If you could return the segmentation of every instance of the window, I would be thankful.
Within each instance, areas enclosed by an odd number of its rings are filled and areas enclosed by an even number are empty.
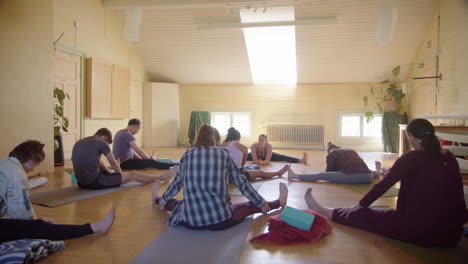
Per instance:
[[[381,138],[382,115],[375,115],[373,120],[369,123],[367,123],[364,114],[341,114],[339,122],[340,122],[340,137],[368,137]]]
[[[211,112],[211,125],[216,128],[217,128],[222,137],[227,135],[227,130],[231,127],[236,128],[240,133],[242,137],[252,137],[252,112]]]
[[[296,59],[295,26],[273,26],[269,27],[255,27],[243,29],[249,61],[252,76],[254,84],[296,84],[297,80]],[[265,12],[256,12],[252,9],[241,9],[240,14],[242,23],[264,22],[295,21],[294,7],[274,7]]]

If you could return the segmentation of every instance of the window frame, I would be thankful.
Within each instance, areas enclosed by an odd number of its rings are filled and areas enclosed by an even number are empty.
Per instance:
[[[249,138],[253,137],[254,132],[253,125],[253,119],[254,115],[253,111],[243,111],[221,110],[218,110],[214,111],[210,111],[210,125],[214,127],[215,127],[212,122],[213,122],[214,118],[213,118],[215,114],[229,114],[230,116],[230,127],[233,127],[233,115],[236,114],[246,114],[249,116],[250,130],[250,135],[241,132],[241,137],[244,138]],[[225,137],[227,135],[227,131],[219,131],[221,137]],[[234,127],[237,129],[239,128]]]
[[[346,113],[339,113],[338,118],[338,138],[345,139],[363,139],[377,141],[381,141],[381,136],[364,136],[364,125],[366,121],[365,118],[365,114],[361,112],[348,112]],[[345,116],[359,116],[360,118],[360,131],[359,136],[343,136],[342,133],[342,117],[344,117]],[[374,114],[374,118],[377,117],[383,117],[383,114]]]

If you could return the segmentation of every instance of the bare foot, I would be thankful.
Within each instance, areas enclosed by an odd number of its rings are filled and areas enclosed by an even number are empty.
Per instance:
[[[113,207],[107,215],[101,220],[95,223],[92,223],[91,225],[91,229],[92,229],[94,233],[104,234],[108,232],[114,221],[115,217],[115,208]]]
[[[280,183],[279,186],[279,190],[280,194],[278,199],[279,199],[281,208],[282,207],[285,207],[287,203],[288,193],[288,189],[285,183]]]
[[[167,181],[176,175],[178,171],[178,165],[176,165],[166,173],[162,175],[161,176],[161,180]]]
[[[289,164],[288,169],[288,180],[292,181],[293,180],[297,180],[299,179],[298,175],[293,172],[291,167]]]
[[[308,159],[308,155],[305,151],[303,154],[303,158],[301,160],[300,158],[300,163],[305,164],[307,164]]]
[[[288,171],[289,167],[288,163],[287,165],[286,165],[279,171],[278,172],[278,176],[279,176],[281,177],[284,173]]]
[[[159,197],[158,192],[159,194],[160,180],[156,180],[152,185],[152,203],[155,203],[155,199]]]
[[[305,193],[304,196],[304,198],[309,209],[315,210],[316,211],[320,213],[326,217],[330,219],[332,218],[333,210],[333,209],[321,206],[315,199],[312,194],[312,192],[311,194],[312,188],[308,188]]]
[[[376,171],[380,176],[381,172],[381,162],[379,161],[375,161],[375,169]]]

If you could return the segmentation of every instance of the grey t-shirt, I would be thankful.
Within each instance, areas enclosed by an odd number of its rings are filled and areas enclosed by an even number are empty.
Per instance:
[[[94,136],[90,136],[80,140],[76,142],[73,148],[72,155],[72,160],[75,173],[77,180],[80,184],[85,185],[95,182],[98,177],[100,173],[99,165],[99,161],[103,153],[106,157],[110,152],[110,148],[108,144],[102,140],[98,139]]]
[[[131,147],[130,142],[135,141],[135,137],[131,133],[124,129],[117,132],[114,138],[113,149],[113,154],[116,159],[120,159],[120,163],[130,159],[133,159],[133,151]]]

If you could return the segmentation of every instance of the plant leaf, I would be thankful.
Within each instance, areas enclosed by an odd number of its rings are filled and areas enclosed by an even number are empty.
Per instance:
[[[369,111],[365,113],[366,121],[368,123],[369,123],[373,120],[374,116],[374,113],[371,111]]]
[[[394,77],[398,77],[398,76],[400,73],[400,67],[399,65],[395,67],[392,71]]]
[[[366,108],[368,105],[368,98],[369,97],[365,96],[361,99],[363,99],[364,105]]]
[[[375,95],[373,87],[371,87],[370,92],[372,96],[376,96]]]

